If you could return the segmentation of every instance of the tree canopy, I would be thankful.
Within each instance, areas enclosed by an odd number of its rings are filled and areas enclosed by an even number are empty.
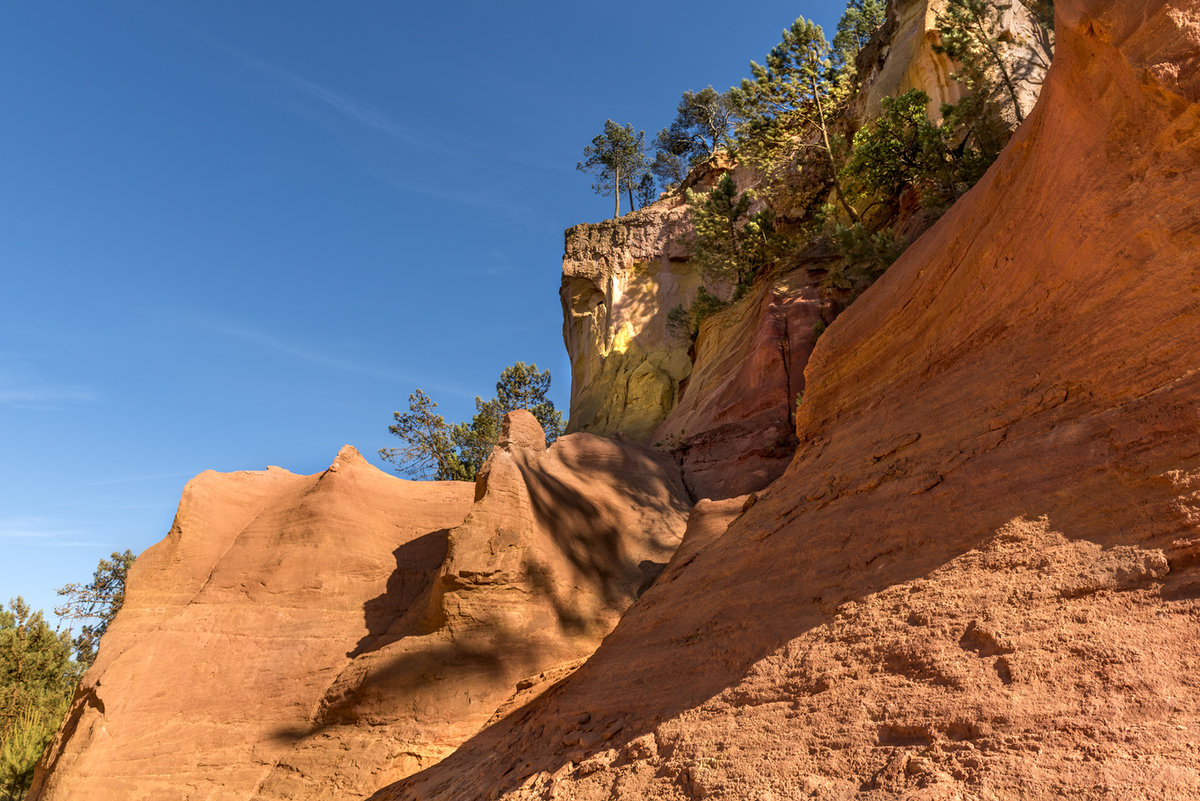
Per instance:
[[[56,591],[66,600],[53,611],[62,619],[93,620],[98,622],[83,625],[80,634],[73,641],[77,660],[87,667],[94,661],[99,642],[123,604],[127,573],[136,556],[129,550],[122,552],[113,552],[109,559],[101,559],[94,573],[92,581],[86,584],[70,583]]]
[[[584,150],[584,160],[577,163],[578,171],[591,173],[596,180],[592,188],[600,195],[613,194],[615,204],[614,217],[620,217],[620,198],[622,191],[627,192],[631,210],[634,206],[634,193],[649,168],[645,152],[645,132],[635,132],[632,124],[622,125],[607,119],[602,133],[596,136]]]
[[[732,283],[741,290],[749,286],[755,276],[768,260],[769,240],[773,230],[770,214],[765,210],[751,214],[752,195],[748,192],[739,192],[731,174],[726,171],[709,193],[687,192],[695,234],[691,243],[690,254],[708,280]]]
[[[397,465],[397,472],[419,479],[448,480],[473,480],[499,440],[503,416],[510,411],[524,408],[533,414],[544,430],[547,445],[552,444],[564,430],[562,416],[548,397],[551,379],[549,370],[539,371],[535,364],[517,362],[503,370],[495,388],[497,393],[489,400],[475,398],[476,413],[469,422],[447,423],[442,415],[436,413],[437,404],[419,388],[409,398],[409,412],[394,412],[394,421],[388,431],[406,443],[401,447],[379,449],[380,457]]]
[[[0,747],[0,801],[13,801],[23,798],[30,785],[34,768],[44,748],[57,729],[66,711],[83,667],[71,658],[73,647],[69,632],[53,630],[45,620],[41,611],[32,611],[21,597],[11,600],[7,608],[0,604]]]
[[[843,108],[849,96],[849,89],[838,71],[839,62],[820,25],[800,17],[782,33],[782,39],[767,56],[765,66],[752,61],[750,65],[753,78],[743,80],[741,86],[733,91],[735,100],[746,110],[750,125],[744,129],[748,136],[796,136],[794,129],[811,130],[818,134],[814,146],[826,157],[837,201],[851,219],[858,223],[858,213],[848,201],[837,176],[840,165],[832,123],[834,115]]]
[[[848,66],[852,66],[859,52],[863,49],[886,19],[885,0],[851,0],[838,25],[832,46],[842,63]]]
[[[990,101],[999,93],[1007,94],[1016,121],[1019,125],[1024,120],[1014,76],[1004,54],[1004,45],[1001,41],[1001,11],[991,0],[948,0],[945,9],[937,18],[937,26],[941,36],[941,44],[936,48],[961,65],[954,77],[965,84],[968,91]]]
[[[737,106],[729,92],[717,92],[711,85],[697,92],[685,91],[677,107],[676,116],[670,125],[660,131],[655,141],[656,156],[651,168],[666,185],[681,183],[690,168],[710,157],[719,150],[733,147],[735,126],[741,118]]]

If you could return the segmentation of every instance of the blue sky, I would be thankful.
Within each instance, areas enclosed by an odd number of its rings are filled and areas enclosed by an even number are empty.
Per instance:
[[[99,558],[127,546],[138,553],[166,535],[184,482],[203,470],[261,469],[273,463],[301,473],[319,472],[347,442],[377,463],[376,449],[395,444],[385,428],[415,387],[426,389],[451,421],[470,416],[475,394],[490,396],[501,368],[520,359],[552,370],[555,402],[566,412],[569,378],[558,297],[563,228],[610,215],[611,205],[574,166],[607,117],[653,133],[670,122],[681,91],[737,83],[799,14],[817,19],[830,34],[844,2],[751,2],[468,3],[155,2],[5,4],[0,27],[0,150],[0,513],[0,602],[18,594],[49,613],[56,586],[88,579]]]

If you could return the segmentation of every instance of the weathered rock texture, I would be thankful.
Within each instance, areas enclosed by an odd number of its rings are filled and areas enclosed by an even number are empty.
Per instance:
[[[961,84],[951,78],[957,66],[934,48],[942,42],[936,19],[946,8],[946,0],[889,0],[885,25],[859,56],[858,63],[864,90],[856,101],[856,110],[864,119],[878,113],[883,98],[901,94],[911,89],[920,89],[930,96],[929,113],[936,118],[943,104],[956,102],[964,96]],[[995,3],[1001,10],[1001,29],[998,34],[1005,47],[1004,55],[1016,84],[1022,113],[1027,114],[1035,106],[1050,60],[1050,44],[1026,8],[1017,0],[1007,3]]]
[[[695,363],[677,403],[654,434],[654,445],[672,451],[682,466],[689,491],[697,498],[724,498],[763,488],[784,472],[798,444],[794,432],[796,401],[804,391],[804,369],[817,337],[816,326],[821,320],[824,303],[809,270],[799,267],[760,285],[751,297],[706,320],[694,345]]]
[[[589,655],[624,610],[665,565],[683,535],[687,500],[671,459],[635,446],[584,434],[561,438],[548,452],[534,416],[514,411],[478,485],[401,481],[372,468],[348,447],[321,476],[297,476],[275,468],[264,473],[204,474],[188,485],[171,535],[138,559],[130,575],[128,597],[71,712],[71,718],[41,766],[31,799],[328,799],[360,796],[435,762],[480,728],[519,688],[532,694]]]
[[[472,738],[439,765],[378,794],[376,799],[562,798],[1189,799],[1200,797],[1200,638],[1200,376],[1195,348],[1200,329],[1200,1],[1059,0],[1058,55],[1039,107],[985,179],[822,336],[807,371],[810,380],[796,421],[801,445],[788,472],[707,545],[675,563],[629,612],[593,657],[554,689]]]
[[[793,434],[795,400],[804,389],[803,372],[816,338],[814,328],[826,313],[817,283],[827,261],[795,265],[756,289],[751,298],[705,323],[693,350],[666,328],[667,314],[674,306],[689,306],[703,280],[688,259],[689,220],[685,201],[673,193],[656,204],[616,220],[567,230],[561,293],[564,313],[564,337],[573,368],[569,430],[609,435],[619,432],[635,440],[672,451],[679,459],[692,497],[723,498],[763,488],[784,472],[797,444]],[[888,21],[859,59],[863,88],[850,114],[859,120],[878,111],[880,98],[919,87],[931,96],[931,113],[960,97],[959,85],[949,78],[954,66],[932,48],[939,40],[935,19],[945,6],[945,0],[893,0],[888,5]],[[1048,58],[1025,6],[1015,3],[1003,12],[1006,54],[1019,88],[1023,111],[1031,109],[1040,91]],[[804,215],[829,192],[823,165],[798,167],[782,178],[789,186],[782,216]],[[695,179],[701,189],[711,185],[726,164],[708,164]],[[753,189],[762,178],[743,167],[733,173],[740,189]],[[909,222],[919,230],[929,225],[922,214]]]
[[[703,282],[695,267],[688,264],[688,239],[691,233],[686,200],[676,192],[646,208],[603,223],[578,225],[566,231],[561,296],[564,318],[563,337],[572,364],[572,384],[568,430],[607,435],[619,433],[635,441],[647,443],[676,402],[681,381],[690,373],[689,343],[672,335],[667,329],[667,312],[677,305],[689,305]],[[713,182],[720,172],[704,171],[693,180],[698,192]]]

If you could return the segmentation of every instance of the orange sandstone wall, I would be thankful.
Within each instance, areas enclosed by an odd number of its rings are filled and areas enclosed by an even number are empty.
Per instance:
[[[1200,639],[1200,356],[1200,1],[1059,0],[1059,53],[1038,108],[985,179],[825,333],[807,367],[808,385],[796,422],[800,446],[786,474],[742,508],[709,510],[737,518],[671,565],[584,666],[550,692],[476,735],[437,766],[379,792],[374,799],[572,798],[1076,799],[1200,798]]]

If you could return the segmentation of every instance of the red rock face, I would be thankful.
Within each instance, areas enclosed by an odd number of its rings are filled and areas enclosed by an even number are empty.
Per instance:
[[[534,694],[578,665],[674,553],[686,523],[687,498],[671,459],[642,448],[585,434],[563,437],[548,451],[533,415],[514,411],[477,487],[455,482],[407,482],[381,473],[347,447],[325,474],[301,477],[275,468],[264,473],[204,474],[187,485],[171,535],[139,558],[129,576],[129,592],[60,734],[39,768],[30,799],[326,799],[361,796],[437,761],[481,727],[510,697]]]
[[[1038,108],[987,177],[824,334],[807,369],[808,387],[796,421],[800,447],[789,469],[723,532],[671,567],[581,668],[551,691],[476,735],[440,764],[377,794],[376,799],[564,798],[1189,799],[1200,797],[1200,642],[1194,632],[1200,605],[1200,381],[1196,343],[1200,341],[1200,3],[1059,0],[1058,56]]]
[[[688,489],[695,498],[722,499],[761,489],[783,474],[795,451],[794,418],[797,397],[804,391],[804,369],[816,340],[815,326],[821,318],[821,295],[805,269],[798,269],[759,288],[753,298],[707,320],[695,345],[696,359],[678,402],[652,438],[657,447],[672,450],[681,466]]]

